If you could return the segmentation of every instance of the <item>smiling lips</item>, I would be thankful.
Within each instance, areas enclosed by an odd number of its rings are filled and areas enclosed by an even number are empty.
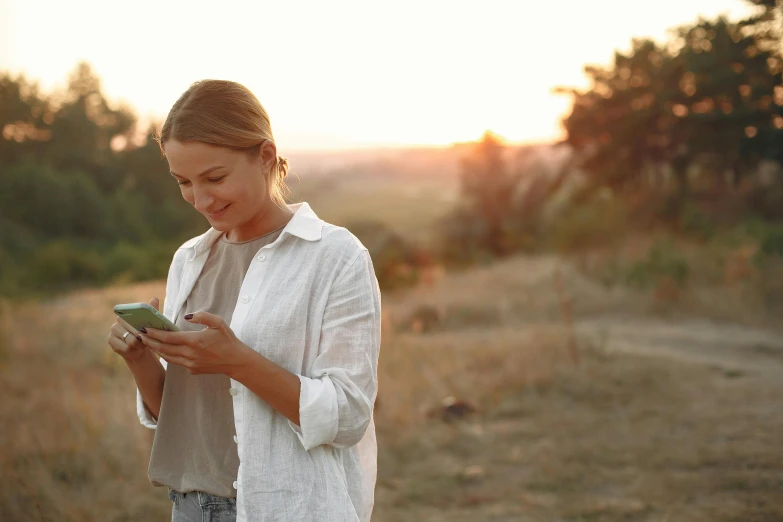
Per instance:
[[[222,216],[230,205],[231,204],[228,204],[220,210],[216,212],[207,212],[207,215],[211,218],[218,218]]]

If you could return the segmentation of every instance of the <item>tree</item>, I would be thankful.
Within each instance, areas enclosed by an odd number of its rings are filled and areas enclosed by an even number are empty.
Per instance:
[[[753,33],[747,30],[745,24],[732,24],[721,18],[715,22],[703,21],[692,27],[680,28],[679,35],[682,46],[678,58],[682,63],[680,88],[672,99],[673,109],[683,115],[678,125],[688,128],[687,142],[691,161],[714,165],[713,172],[721,178],[724,170],[729,170],[735,183],[754,169],[761,158],[780,159],[781,149],[777,142],[781,138],[780,129],[783,125],[782,106],[775,103],[776,89],[783,89],[778,57],[769,49],[765,50]]]
[[[633,40],[630,54],[615,53],[614,62],[610,67],[586,66],[585,71],[591,81],[591,87],[585,91],[568,88],[557,88],[557,92],[573,95],[572,113],[563,121],[567,134],[567,142],[584,156],[583,168],[591,175],[595,186],[607,186],[620,191],[646,184],[645,169],[657,170],[663,164],[677,164],[683,152],[681,145],[682,138],[674,127],[676,115],[672,113],[670,100],[677,88],[679,71],[675,55],[667,46],[660,46],[650,40]]]
[[[114,160],[114,155],[111,146],[113,139],[120,137],[127,143],[135,132],[136,117],[128,108],[111,108],[101,91],[100,80],[88,64],[80,63],[71,75],[66,90],[60,97],[51,127],[51,138],[47,146],[46,157],[51,164],[61,170],[78,170],[86,173],[104,193],[111,193],[121,182],[121,168]]]
[[[512,172],[505,157],[505,147],[499,137],[487,131],[469,154],[462,159],[461,182],[461,192],[464,208],[461,212],[470,220],[474,220],[472,228],[477,229],[481,247],[496,255],[504,255],[512,250],[511,242],[507,232],[507,220],[513,213],[513,195],[521,174],[517,172]]]
[[[694,167],[710,167],[713,183],[720,182],[726,169],[731,169],[735,181],[754,168],[761,158],[781,159],[782,91],[779,54],[759,39],[759,32],[750,29],[752,22],[760,23],[761,17],[735,24],[721,18],[713,22],[701,20],[695,25],[675,29],[675,38],[661,46],[649,40],[635,40],[630,54],[616,53],[614,63],[607,67],[585,67],[592,84],[589,90],[557,89],[574,97],[573,111],[564,121],[569,143],[585,157],[583,168],[591,175],[595,187],[608,186],[616,190],[663,186],[661,173],[668,172],[676,179],[681,202],[691,193],[690,174]]]
[[[6,167],[22,160],[25,156],[34,157],[41,155],[43,146],[50,136],[47,126],[52,120],[53,115],[48,101],[39,92],[37,84],[28,81],[22,76],[12,77],[9,73],[0,75],[0,168]]]

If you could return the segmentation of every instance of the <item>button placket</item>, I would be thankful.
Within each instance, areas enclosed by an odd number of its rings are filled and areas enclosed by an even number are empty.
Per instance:
[[[229,327],[240,337],[251,307],[249,304],[252,298],[259,295],[261,286],[265,278],[267,269],[271,265],[265,262],[271,259],[271,252],[257,254],[255,263],[252,263],[241,285],[237,302],[230,326]],[[239,387],[240,383],[232,379],[229,391],[232,397],[234,416],[235,433],[241,433],[244,417],[244,406],[243,395],[239,394]],[[234,434],[233,439],[238,446],[238,436]],[[234,489],[238,489],[238,482],[234,481],[233,485]],[[237,447],[240,452],[242,448]]]
[[[266,261],[271,259],[272,254],[271,249],[256,255],[256,262],[252,263],[241,286],[235,310],[232,319],[230,327],[237,333],[241,332],[242,326],[248,315],[250,308],[249,304],[255,296],[259,294],[261,286],[265,278],[266,272],[269,265]],[[267,249],[264,246],[262,250]]]

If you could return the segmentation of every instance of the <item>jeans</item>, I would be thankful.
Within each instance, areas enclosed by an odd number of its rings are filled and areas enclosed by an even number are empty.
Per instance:
[[[169,489],[169,497],[172,502],[172,522],[235,522],[237,517],[236,504],[236,499],[215,496],[199,491],[184,493]]]

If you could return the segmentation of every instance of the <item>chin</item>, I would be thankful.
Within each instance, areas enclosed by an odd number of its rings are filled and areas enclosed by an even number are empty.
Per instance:
[[[223,221],[216,221],[208,220],[208,221],[213,229],[223,232],[227,232],[231,230],[235,227],[228,223]]]

